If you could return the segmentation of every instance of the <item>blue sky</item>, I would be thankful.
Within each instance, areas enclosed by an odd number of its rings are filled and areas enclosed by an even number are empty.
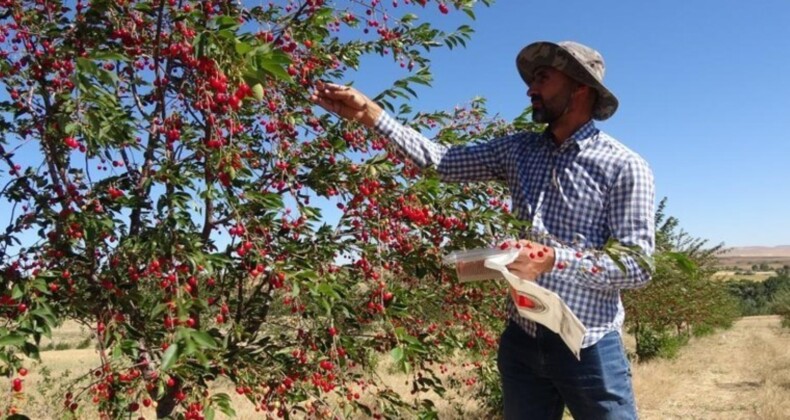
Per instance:
[[[509,119],[519,114],[528,103],[526,90],[515,69],[515,55],[525,45],[536,40],[574,40],[591,46],[603,53],[607,69],[605,83],[620,98],[619,112],[598,126],[645,157],[654,170],[658,197],[668,197],[668,213],[680,219],[681,227],[694,236],[730,246],[790,244],[790,18],[790,1],[768,0],[757,2],[718,0],[631,2],[610,0],[545,2],[500,0],[491,7],[477,9],[477,20],[470,23],[476,33],[466,49],[436,51],[431,54],[435,81],[431,88],[419,88],[419,98],[411,103],[416,110],[449,109],[479,95],[487,98],[489,111]],[[371,95],[383,89],[402,74],[394,66],[371,63],[362,66],[354,84]],[[436,4],[429,4],[419,17],[448,29],[467,21],[465,14],[453,11],[447,17],[436,12]]]

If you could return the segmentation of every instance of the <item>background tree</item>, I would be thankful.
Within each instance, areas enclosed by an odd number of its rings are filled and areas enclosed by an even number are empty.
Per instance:
[[[645,288],[624,293],[624,304],[626,308],[626,327],[636,336],[636,355],[642,360],[657,356],[673,356],[677,350],[695,330],[699,333],[710,331],[713,327],[728,327],[738,314],[736,304],[722,284],[711,279],[712,274],[716,273],[717,255],[723,252],[723,244],[709,246],[707,240],[694,237],[679,228],[679,220],[665,214],[666,198],[659,203],[656,215],[656,238],[655,273],[651,282]]]
[[[725,283],[729,293],[738,303],[740,311],[743,316],[775,314],[784,314],[773,303],[784,298],[783,291],[790,288],[790,277],[786,275],[780,275],[771,277],[762,282],[758,282],[744,279],[740,280],[730,280]]]

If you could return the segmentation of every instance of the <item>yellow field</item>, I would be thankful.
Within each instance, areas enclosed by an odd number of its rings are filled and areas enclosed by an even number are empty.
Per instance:
[[[764,281],[769,278],[777,276],[777,273],[774,271],[754,272],[751,274],[739,274],[735,271],[728,271],[720,271],[714,274],[712,277],[713,280],[723,281],[732,280],[747,280],[751,281],[760,282]]]

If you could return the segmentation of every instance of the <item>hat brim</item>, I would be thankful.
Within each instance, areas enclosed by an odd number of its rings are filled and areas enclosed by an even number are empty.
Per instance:
[[[591,74],[578,60],[575,56],[556,43],[543,41],[533,43],[523,48],[517,56],[516,62],[519,73],[524,82],[528,84],[536,69],[543,66],[551,67],[561,71],[572,78],[595,89],[600,94],[593,110],[592,117],[597,120],[606,120],[614,114],[619,106],[619,102],[615,95]]]

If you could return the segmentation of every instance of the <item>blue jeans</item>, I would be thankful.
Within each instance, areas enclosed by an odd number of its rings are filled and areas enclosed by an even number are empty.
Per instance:
[[[532,337],[511,321],[501,338],[498,356],[498,367],[502,377],[504,400],[504,416],[506,420],[517,419],[561,419],[566,404],[574,418],[579,420],[596,419],[615,419],[620,420],[637,418],[635,402],[632,389],[630,368],[619,333],[615,332],[609,333],[594,345],[582,350],[580,361],[576,359],[558,335],[538,324],[537,337]]]

